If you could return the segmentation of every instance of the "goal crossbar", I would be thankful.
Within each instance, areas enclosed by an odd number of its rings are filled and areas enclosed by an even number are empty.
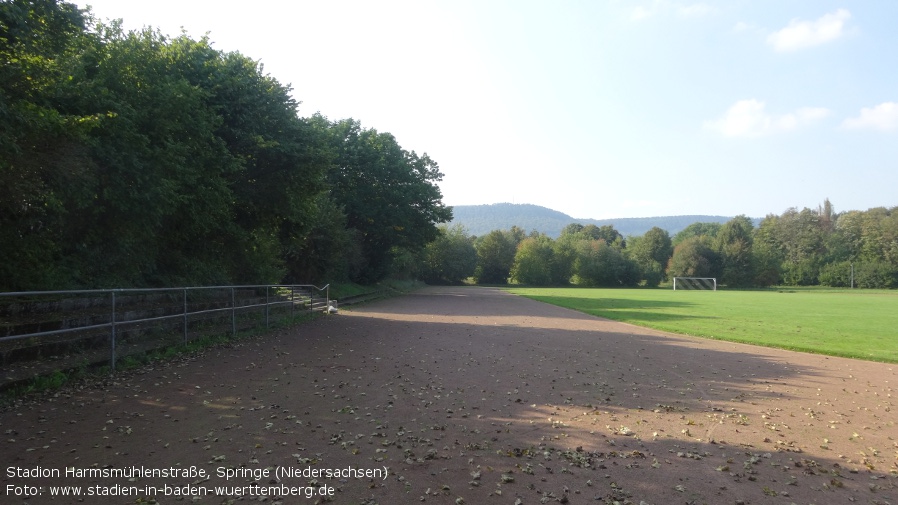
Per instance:
[[[717,283],[716,278],[694,277],[673,277],[673,290],[710,290],[717,291]]]

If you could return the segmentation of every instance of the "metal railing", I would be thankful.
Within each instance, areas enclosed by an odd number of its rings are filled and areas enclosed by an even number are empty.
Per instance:
[[[330,303],[329,286],[271,284],[266,285],[214,286],[166,288],[12,292],[0,293],[0,352],[2,359],[0,382],[17,379],[9,361],[18,362],[23,360],[8,356],[24,349],[38,349],[30,353],[42,358],[59,361],[54,352],[42,353],[39,349],[49,346],[64,350],[60,354],[72,354],[73,347],[80,347],[82,360],[97,361],[96,351],[102,338],[108,338],[108,360],[111,370],[116,370],[117,345],[126,333],[146,334],[157,329],[170,336],[174,327],[181,326],[181,340],[185,345],[189,342],[190,322],[216,320],[220,327],[223,320],[230,325],[230,333],[236,337],[239,322],[251,321],[250,327],[262,326],[262,318],[267,329],[271,323],[272,309],[288,309],[291,320],[295,317],[297,308],[326,311]],[[134,346],[146,350],[154,348],[153,339],[147,339],[151,341]],[[86,347],[93,351],[94,356],[84,357]],[[86,341],[91,343],[78,346],[73,343]]]

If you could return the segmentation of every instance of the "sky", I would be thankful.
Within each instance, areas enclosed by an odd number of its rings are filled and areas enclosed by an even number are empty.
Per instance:
[[[577,218],[599,219],[699,214],[762,217],[792,208],[816,208],[828,197],[837,212],[898,205],[898,30],[898,1],[777,0],[701,2],[662,0],[631,1],[367,0],[256,0],[249,2],[194,0],[87,0],[98,20],[121,19],[128,30],[149,26],[174,37],[183,31],[197,39],[207,34],[215,49],[238,52],[264,64],[264,71],[292,89],[302,117],[318,112],[332,120],[355,118],[365,127],[393,134],[404,149],[430,155],[445,175],[439,185],[446,205],[473,205],[506,202],[542,205]]]

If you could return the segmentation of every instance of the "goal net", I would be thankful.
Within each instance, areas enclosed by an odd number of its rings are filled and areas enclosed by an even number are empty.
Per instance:
[[[673,277],[673,290],[711,290],[716,291],[717,287],[717,283],[716,278],[688,277]]]

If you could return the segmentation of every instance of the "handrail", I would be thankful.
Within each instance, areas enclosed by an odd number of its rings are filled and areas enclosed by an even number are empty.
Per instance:
[[[117,288],[77,290],[39,291],[9,292],[0,292],[0,297],[5,296],[49,295],[52,294],[81,294],[104,293],[154,292],[187,290],[244,288],[301,287],[311,287],[321,291],[329,288],[330,283],[320,288],[311,284],[262,284],[260,285],[240,285],[190,286],[166,288]]]
[[[105,305],[102,302],[94,305],[94,314],[102,317],[101,321],[107,318],[108,322],[18,334],[0,336],[0,343],[11,341],[103,329],[110,329],[110,361],[112,370],[115,370],[116,350],[116,329],[130,325],[182,318],[184,343],[188,342],[188,328],[190,316],[231,311],[231,332],[236,335],[237,328],[237,313],[245,310],[264,307],[265,326],[269,326],[269,307],[289,305],[292,319],[296,305],[296,290],[301,289],[309,293],[303,300],[302,305],[308,302],[310,311],[315,309],[314,298],[311,294],[313,289],[324,293],[325,310],[330,304],[329,293],[330,284],[320,287],[309,284],[257,284],[250,285],[195,286],[164,288],[128,288],[10,292],[0,292],[0,301],[15,297],[35,297],[55,295],[69,295],[73,297],[88,295],[109,295],[110,299],[107,310],[97,314],[96,307]],[[183,300],[182,309],[169,314],[125,320],[116,311],[125,305],[117,295],[137,294],[139,293],[177,293]],[[227,290],[226,297],[220,297],[225,306],[216,308],[188,311],[188,295],[194,291]],[[265,303],[252,303],[245,305],[238,305],[236,291],[250,289],[265,290]],[[290,290],[289,299],[285,300],[280,296],[270,297],[272,289]],[[79,311],[83,314],[90,307],[83,307],[73,310],[62,309],[70,313]],[[32,299],[21,303],[41,303]]]

